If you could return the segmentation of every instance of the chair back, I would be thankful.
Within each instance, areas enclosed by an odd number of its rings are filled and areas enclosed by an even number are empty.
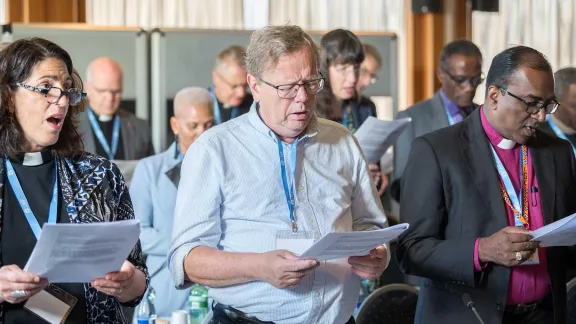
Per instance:
[[[356,319],[356,324],[410,324],[414,323],[416,308],[418,297],[418,290],[410,285],[402,284],[391,284],[382,287],[376,290],[367,297],[362,304]]]

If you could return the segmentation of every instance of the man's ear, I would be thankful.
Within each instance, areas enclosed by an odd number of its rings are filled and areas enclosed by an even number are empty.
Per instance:
[[[170,125],[172,130],[175,135],[178,135],[179,133],[179,127],[175,117],[173,115],[170,119]]]
[[[248,74],[247,77],[247,81],[248,85],[250,88],[254,101],[259,102],[260,100],[260,84],[258,80],[254,75]]]
[[[492,105],[493,109],[496,109],[499,98],[501,94],[501,90],[497,87],[493,85],[490,85],[488,89],[488,96],[487,96],[489,100]]]

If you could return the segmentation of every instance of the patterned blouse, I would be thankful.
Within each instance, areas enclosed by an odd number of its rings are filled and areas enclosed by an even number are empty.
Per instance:
[[[86,152],[84,155],[72,158],[55,157],[58,164],[58,174],[63,200],[71,223],[87,223],[116,221],[134,219],[134,213],[132,203],[123,177],[116,165],[101,157]],[[124,324],[128,322],[121,310],[120,304],[115,297],[99,292],[87,283],[84,284],[87,316],[87,323],[92,324],[101,323]],[[145,274],[147,287],[149,280],[148,273],[143,258],[139,241],[128,257],[128,261]],[[6,177],[4,158],[0,158],[0,230],[2,226],[2,199],[4,192]],[[134,307],[139,304],[142,296],[137,299],[121,304],[126,307]],[[3,307],[0,303],[0,324],[4,323],[3,316]],[[1,248],[0,251],[0,266],[4,266],[1,262]]]

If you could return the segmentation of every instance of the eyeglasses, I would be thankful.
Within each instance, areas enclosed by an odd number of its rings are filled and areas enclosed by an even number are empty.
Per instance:
[[[52,104],[57,104],[62,96],[66,96],[69,100],[69,105],[78,105],[87,94],[76,88],[72,88],[64,90],[58,87],[48,87],[50,88],[37,87],[21,83],[17,83],[16,85],[25,89],[43,94],[44,94],[48,102]]]
[[[375,84],[378,80],[378,79],[376,75],[377,74],[373,74],[365,68],[361,67],[360,70],[360,75],[363,76],[369,76],[370,78],[370,83],[371,85]]]
[[[470,78],[459,76],[454,76],[446,69],[442,67],[440,69],[447,75],[460,87],[465,87],[467,81],[472,87],[476,87],[481,84],[484,80],[484,73],[481,73],[477,75]]]
[[[350,63],[348,64],[342,64],[334,65],[332,66],[336,72],[344,76],[349,74],[353,74],[357,76],[359,75],[360,71],[360,64],[354,63]]]
[[[316,94],[322,90],[324,85],[325,79],[322,77],[316,79],[305,81],[301,83],[290,84],[276,85],[270,83],[260,78],[259,81],[277,90],[277,94],[279,98],[284,99],[291,99],[296,97],[301,86],[303,86],[307,94],[312,95]]]
[[[530,114],[535,114],[542,110],[545,110],[546,114],[552,114],[556,111],[560,104],[556,99],[552,99],[547,102],[543,103],[538,101],[528,102],[510,92],[506,89],[499,87],[499,89],[503,94],[507,94],[521,102],[526,105],[526,112]]]
[[[224,83],[233,91],[237,89],[242,89],[246,92],[249,92],[250,89],[247,83],[239,84],[234,84],[227,81],[222,74],[221,74],[217,72],[216,73],[222,81]]]

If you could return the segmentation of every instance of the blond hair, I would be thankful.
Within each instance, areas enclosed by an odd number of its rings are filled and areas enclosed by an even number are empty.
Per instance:
[[[248,73],[255,76],[259,76],[267,69],[277,64],[281,56],[294,53],[300,50],[304,47],[309,47],[313,61],[318,67],[319,57],[318,48],[309,34],[303,31],[299,26],[293,25],[284,25],[280,26],[268,26],[260,30],[253,32],[246,53],[246,67]]]

